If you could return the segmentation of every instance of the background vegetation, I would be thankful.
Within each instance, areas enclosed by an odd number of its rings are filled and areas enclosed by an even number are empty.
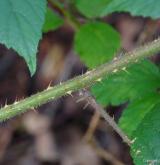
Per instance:
[[[0,9],[1,13],[0,18],[0,50],[1,54],[0,59],[0,82],[1,86],[0,99],[2,107],[0,111],[0,120],[2,124],[0,131],[0,152],[1,164],[5,164],[13,162],[13,164],[49,164],[89,164],[134,164],[138,165],[155,164],[160,164],[160,154],[159,150],[160,146],[160,125],[159,118],[160,98],[159,94],[160,82],[159,58],[158,53],[160,51],[159,28],[159,19],[160,15],[159,6],[159,2],[155,0],[80,0],[28,0],[24,1],[18,0],[0,0]],[[17,115],[27,111],[27,113],[19,117]],[[101,115],[106,121],[100,120],[100,113]],[[112,119],[113,115],[118,125]],[[75,77],[67,82],[66,80]],[[106,111],[111,114],[109,116]]]

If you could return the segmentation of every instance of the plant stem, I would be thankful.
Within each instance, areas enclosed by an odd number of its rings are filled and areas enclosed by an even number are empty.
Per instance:
[[[108,113],[99,105],[91,94],[86,90],[81,90],[81,95],[82,99],[80,98],[82,101],[83,98],[88,101],[90,105],[94,108],[95,112],[95,116],[94,119],[91,124],[91,129],[89,129],[90,132],[89,131],[89,136],[90,140],[91,138],[90,134],[93,134],[94,129],[95,131],[96,125],[97,125],[99,120],[99,116],[101,115],[105,120],[112,128],[122,139],[129,147],[131,145],[131,141],[125,134],[118,126],[112,117],[110,117]]]
[[[66,95],[83,88],[88,87],[98,82],[102,79],[109,75],[121,70],[124,70],[129,64],[134,63],[143,58],[159,52],[160,50],[160,38],[156,40],[134,50],[134,51],[124,54],[124,56],[117,58],[90,71],[82,75],[62,83],[53,87],[49,87],[49,88],[30,97],[22,100],[11,105],[7,105],[4,107],[0,109],[0,121],[5,121],[3,120],[9,119],[15,116],[25,112],[30,109],[33,109],[53,99],[56,99],[62,96]]]

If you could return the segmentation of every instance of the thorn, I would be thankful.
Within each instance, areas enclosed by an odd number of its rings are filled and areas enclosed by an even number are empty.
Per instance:
[[[87,71],[86,74],[90,74],[91,72],[92,71]]]
[[[100,82],[102,81],[102,78],[99,78],[95,81]]]
[[[138,138],[134,138],[131,142],[132,145],[137,139]]]
[[[38,113],[37,109],[34,108],[34,107],[30,109],[34,110],[33,111],[33,112]]]
[[[7,108],[8,106],[9,105],[5,104],[4,108]]]
[[[15,101],[14,104],[15,105],[19,102]]]
[[[100,78],[95,81],[98,82],[102,84],[103,85],[104,85],[104,81],[103,83],[102,78]]]
[[[123,67],[122,70],[125,71],[126,71],[126,67]]]
[[[119,70],[117,69],[115,69],[114,68],[113,73],[115,73]]]
[[[49,86],[48,84],[47,90],[51,89],[52,83],[52,81],[50,81]]]
[[[7,105],[7,98],[5,101],[5,105]]]
[[[77,101],[76,99],[76,103],[78,103],[84,100],[83,96],[81,99],[80,97]]]
[[[51,89],[51,86],[49,86],[48,85],[47,90]]]
[[[129,74],[129,73],[126,69],[126,67],[123,67],[122,70]]]
[[[17,95],[13,104],[16,105],[19,101],[17,97]]]
[[[72,92],[73,91],[70,91],[66,92],[67,94],[73,97]]]
[[[141,152],[142,151],[138,150],[136,151],[136,155],[140,154]]]
[[[31,107],[31,110],[35,110],[35,108],[33,107]]]
[[[113,60],[115,61],[119,58],[116,57],[114,57]]]
[[[88,100],[87,102],[83,108],[84,111],[89,105],[90,104]]]

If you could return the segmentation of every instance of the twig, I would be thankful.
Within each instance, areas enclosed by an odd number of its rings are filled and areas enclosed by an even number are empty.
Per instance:
[[[87,99],[90,104],[95,110],[96,112],[101,114],[101,115],[106,121],[115,131],[122,139],[124,142],[130,146],[131,145],[131,141],[125,134],[125,132],[124,134],[122,130],[121,130],[113,119],[113,118],[110,117],[102,107],[98,104],[90,93],[86,90],[81,90],[80,92],[81,98]]]
[[[31,97],[24,99],[11,105],[5,105],[5,107],[1,108],[0,111],[0,121],[3,121],[10,118],[23,113],[30,109],[33,109],[39,106],[52,100],[71,93],[80,89],[91,86],[109,75],[119,71],[123,71],[129,64],[136,63],[138,59],[139,60],[145,57],[147,57],[159,52],[160,50],[160,38],[158,38],[158,39],[145,45],[138,48],[131,52],[127,53],[126,53],[121,57],[111,61],[108,63],[102,65],[84,74],[68,81],[62,83],[53,87],[49,87],[45,90],[36,94],[31,96]]]

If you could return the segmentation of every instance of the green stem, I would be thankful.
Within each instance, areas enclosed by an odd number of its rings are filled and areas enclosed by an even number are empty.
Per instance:
[[[11,105],[7,105],[4,107],[0,109],[0,121],[3,121],[25,112],[29,110],[29,109],[33,109],[53,99],[56,99],[62,96],[66,95],[83,88],[88,87],[94,84],[109,75],[121,70],[124,70],[129,64],[134,63],[143,58],[159,52],[160,52],[160,38],[156,40],[134,50],[134,51],[124,54],[124,56],[120,57],[117,59],[115,59],[108,63],[102,65],[82,75],[62,83],[54,87],[51,87],[30,97],[15,103]]]

